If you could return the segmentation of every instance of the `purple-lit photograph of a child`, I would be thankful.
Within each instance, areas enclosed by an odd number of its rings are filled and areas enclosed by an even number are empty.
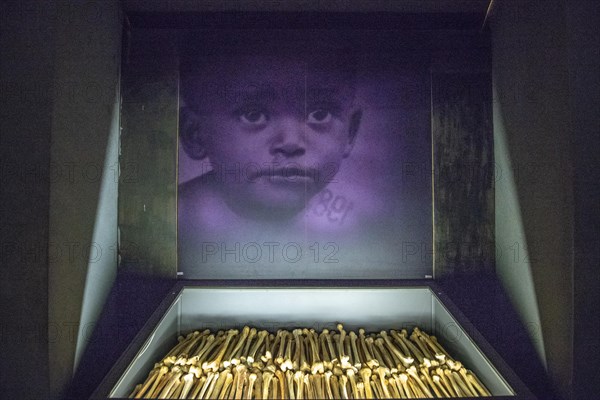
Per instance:
[[[392,277],[427,274],[423,257],[431,243],[430,179],[426,171],[430,157],[427,147],[428,123],[402,115],[410,101],[394,99],[410,79],[371,65],[352,40],[338,32],[303,32],[289,31],[196,32],[185,39],[180,62],[179,181],[178,214],[179,271],[185,278],[289,278],[295,275],[299,278]],[[413,142],[400,139],[403,130],[406,137],[413,136]],[[426,112],[413,105],[413,113]],[[415,83],[410,81],[408,86],[415,90]]]

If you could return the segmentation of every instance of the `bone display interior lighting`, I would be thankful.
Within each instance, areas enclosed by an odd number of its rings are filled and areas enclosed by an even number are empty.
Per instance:
[[[155,365],[144,382],[137,385],[129,397],[135,398],[184,399],[350,399],[480,397],[492,395],[475,375],[447,352],[434,337],[415,327],[410,335],[405,329],[366,333],[362,328],[357,332],[347,332],[340,323],[335,331],[324,329],[319,333],[312,329],[279,330],[274,333],[245,326],[241,331],[236,329],[224,330],[213,333],[209,330],[195,331],[178,338],[178,343]]]

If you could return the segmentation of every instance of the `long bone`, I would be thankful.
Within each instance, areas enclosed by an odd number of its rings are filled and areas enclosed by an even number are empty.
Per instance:
[[[317,373],[324,373],[324,367],[323,363],[320,358],[318,348],[317,339],[314,330],[306,330],[305,333],[308,341],[308,345],[310,350],[312,364],[310,370],[313,375]]]
[[[310,372],[311,369],[310,366],[306,360],[306,356],[303,337],[301,329],[297,329],[293,331],[296,342],[296,355],[295,359],[299,361],[299,369],[304,372]]]
[[[279,384],[278,379],[276,375],[273,375],[273,376],[270,383],[271,388],[270,393],[270,398],[273,399],[279,399],[283,397],[279,394]]]
[[[294,374],[290,369],[286,370],[285,375],[289,397],[290,400],[295,400],[294,379]]]
[[[314,386],[316,389],[317,398],[322,399],[326,398],[325,397],[325,390],[324,385],[325,381],[324,374],[321,373],[319,374],[314,375],[314,382],[315,382]]]
[[[396,382],[396,378],[392,375],[388,380],[388,389],[391,393],[392,394],[392,398],[397,399],[403,398],[395,382]]]
[[[356,387],[357,387],[357,391],[356,398],[361,399],[365,399],[365,387],[366,387],[365,383],[361,382],[357,382]]]
[[[379,364],[379,363],[369,351],[368,347],[367,346],[365,335],[365,330],[363,329],[359,329],[359,341],[364,354],[366,363],[371,369],[375,368],[380,365]]]
[[[277,333],[276,343],[278,344],[277,355],[274,354],[274,359],[275,363],[281,367],[285,359],[284,356],[287,343],[288,331],[280,329]],[[285,369],[282,370],[285,372]]]
[[[382,387],[382,383],[377,375],[374,375],[372,380],[371,381],[371,385],[372,389],[375,394],[376,398],[380,399],[384,398],[388,398],[390,397],[386,396],[384,392]]]
[[[478,397],[478,395],[476,391],[472,391],[470,387],[469,388],[470,385],[463,381],[462,377],[461,376],[458,372],[454,371],[451,372],[451,377],[453,378],[456,383],[467,396],[472,397]]]
[[[324,329],[318,338],[320,346],[321,356],[323,364],[325,370],[331,370],[333,367],[333,363],[331,362],[331,358],[329,352],[327,348],[326,333],[324,333],[328,330]]]
[[[205,339],[201,345],[197,348],[195,352],[188,360],[188,364],[202,365],[202,364],[206,359],[210,353],[214,348],[220,344],[223,337],[219,337],[217,338],[213,335],[208,335]]]
[[[248,377],[248,383],[245,388],[245,392],[243,398],[246,400],[251,400],[252,398],[254,385],[256,380],[257,380],[257,376],[255,373],[251,373]]]
[[[193,332],[190,332],[189,334],[184,337],[185,336],[178,336],[177,341],[178,339],[178,344],[173,347],[163,358],[163,363],[167,360],[171,360],[171,363],[175,361],[179,352],[188,342],[190,340],[193,338]]]
[[[397,394],[398,392],[397,398],[401,398],[403,399],[407,398],[406,393],[405,395],[404,390],[401,385],[399,376],[395,373],[390,379],[390,383],[395,387]]]
[[[326,399],[334,399],[334,396],[331,385],[331,378],[333,374],[333,373],[329,370],[324,373],[325,385],[325,394],[327,395]]]
[[[229,397],[230,389],[231,389],[234,378],[233,374],[232,373],[228,371],[226,374],[225,380],[218,393],[218,400],[222,400]],[[215,387],[215,394],[217,393]]]
[[[262,345],[265,338],[268,334],[268,332],[264,330],[262,330],[257,333],[257,341],[253,344],[247,357],[247,362],[251,364],[255,362],[257,352],[261,345]]]
[[[190,355],[202,337],[201,333],[198,331],[194,331],[191,338],[185,342],[185,343],[178,352],[176,360],[174,362],[175,365],[185,365],[187,362]]]
[[[367,345],[369,346],[369,350],[378,362],[380,367],[381,366],[389,369],[394,368],[396,371],[396,367],[393,362],[389,357],[387,353],[388,353],[384,348],[382,353],[381,349],[377,345],[376,341],[372,338],[367,338]],[[382,340],[379,337],[378,340]]]
[[[408,339],[406,330],[403,329],[400,333],[394,336],[395,338],[399,339],[401,343],[404,343],[404,348],[415,358],[420,362],[418,363],[423,363],[424,356],[420,350]]]
[[[295,398],[298,400],[303,400],[304,398],[304,373],[301,371],[296,371],[294,374],[294,380],[296,388]]]
[[[350,338],[347,334],[344,339],[344,352],[345,354],[348,358],[348,363],[350,367],[355,368],[354,365],[355,363],[353,357],[351,346],[351,342]]]
[[[398,347],[394,345],[391,339],[385,331],[381,331],[380,335],[384,342],[387,348],[395,359],[394,361],[398,360],[395,364],[399,370],[403,370],[398,363],[398,362],[402,364],[403,367],[407,367],[411,365],[414,361],[414,359],[408,355],[403,353]]]
[[[481,395],[484,396],[488,397],[492,395],[489,391],[481,382],[471,371],[467,371],[467,377],[468,379]]]
[[[250,333],[250,327],[244,326],[242,330],[241,336],[232,351],[230,358],[231,364],[236,365],[240,364],[240,358],[243,353],[241,352],[245,345]]]
[[[172,391],[178,382],[179,379],[182,374],[182,373],[181,369],[177,367],[173,367],[172,371],[172,374],[167,383],[164,387],[163,389],[158,396],[158,398],[162,398],[163,399],[168,398],[169,395]]]
[[[413,334],[416,334],[426,345],[430,350],[434,352],[434,356],[439,362],[443,364],[445,362],[446,356],[445,350],[441,349],[440,343],[434,343],[434,342],[429,335],[422,331],[418,327],[414,327]]]
[[[238,334],[232,339],[225,353],[222,358],[221,363],[221,367],[224,368],[234,367],[236,366],[232,364],[233,351],[235,347],[240,340],[242,336]]]
[[[186,398],[194,383],[194,378],[195,378],[193,373],[189,373],[185,375],[184,375],[182,379],[184,383],[179,399],[184,399]]]
[[[262,382],[263,382],[261,370],[253,368],[252,371],[257,377],[253,388],[253,395],[255,399],[260,400],[262,399]]]
[[[195,347],[193,353],[191,350],[193,349],[188,349],[188,354],[193,355],[200,347],[200,346],[204,345],[205,341],[210,335],[211,334],[210,329],[206,329],[199,333],[198,339],[199,339],[196,343],[199,347]]]
[[[230,374],[230,370],[226,369],[220,373],[216,379],[213,379],[213,382],[206,393],[204,398],[209,399],[214,399],[218,397],[224,384],[227,379],[228,374]]]
[[[338,333],[333,333],[332,331],[331,338],[332,342],[335,348],[335,353],[337,357],[337,361],[336,365],[339,365],[341,367],[342,363],[341,361],[343,354],[343,345],[341,349],[340,346],[340,334]]]
[[[223,335],[217,336],[206,350],[194,363],[194,365],[200,366],[200,367],[215,357],[219,352],[221,347],[224,343],[227,336],[225,332]]]
[[[263,380],[262,385],[262,398],[265,399],[269,399],[270,397],[271,385],[271,381],[274,375],[274,374],[268,371],[264,371],[262,376]]]
[[[234,372],[235,371],[232,390],[234,396],[229,396],[235,398],[235,400],[241,400],[243,393],[243,389],[245,382],[247,378],[247,367],[242,364],[235,366]]]
[[[276,375],[280,388],[280,397],[285,400],[289,399],[289,392],[287,389],[287,381],[285,375],[281,370],[277,369],[275,372],[275,377]]]
[[[459,373],[461,377],[463,382],[468,386],[469,390],[473,395],[473,396],[477,396],[480,394],[479,393],[472,383],[468,378],[465,367],[461,367],[459,370]]]
[[[233,337],[238,334],[238,330],[228,330],[225,340],[221,345],[214,359],[211,360],[202,364],[202,369],[206,371],[210,370],[217,371],[220,367],[221,362]]]
[[[346,375],[341,375],[339,379],[339,383],[341,398],[345,399],[349,399],[349,397],[347,391],[347,387],[348,379]]]
[[[214,388],[218,379],[221,373],[217,372],[209,372],[206,381],[197,397],[199,399],[207,399],[210,394]]]
[[[201,389],[204,385],[206,383],[207,377],[205,376],[200,376],[202,377],[198,378],[189,396],[190,399],[196,399]]]
[[[325,336],[329,352],[332,365],[336,365],[339,361],[336,354],[332,341],[332,335],[330,331],[324,328],[323,333]]]
[[[310,374],[305,374],[303,377],[303,381],[305,397],[306,399],[311,400],[315,399],[316,395],[315,397],[314,389],[312,383],[312,379],[311,381],[312,375]]]
[[[340,392],[340,384],[336,375],[331,375],[330,380],[330,384],[332,391],[333,395],[333,399],[338,399],[342,398],[342,396]]]
[[[413,331],[414,332],[410,335],[409,339],[419,350],[423,356],[423,357],[428,359],[430,360],[435,359],[434,354],[433,354],[429,351],[428,347],[419,335],[418,335]]]
[[[393,389],[391,389],[394,396],[394,398],[402,398],[402,399],[406,398],[406,395],[405,395],[401,385],[399,382],[399,377],[395,374],[389,378],[389,386]]]
[[[407,367],[406,373],[408,374],[415,380],[419,387],[421,391],[422,392],[428,397],[432,397],[432,395],[430,391],[420,378],[416,368],[414,365],[408,368]]]
[[[441,368],[437,368],[436,370],[436,374],[441,378],[441,382],[444,386],[446,390],[450,393],[451,397],[458,397],[459,395],[460,394],[456,393],[452,384],[444,372],[445,371]]]
[[[407,383],[415,396],[415,397],[420,398],[425,398],[427,397],[420,388],[418,384],[412,378],[411,380],[410,375]]]
[[[153,398],[157,398],[169,381],[174,374],[174,372],[169,370],[166,366],[165,368],[167,368],[168,372],[166,373],[161,377],[155,381],[155,385],[153,391],[149,392],[147,397]]]
[[[453,397],[457,397],[447,390],[447,389],[439,375],[434,375],[433,374],[432,379],[434,383],[443,396],[439,396],[442,397],[449,397],[447,398]]]
[[[167,398],[172,399],[178,399],[182,391],[185,384],[185,383],[182,378],[178,378],[174,386],[171,390],[167,396]]]
[[[354,396],[358,393],[356,385],[355,374],[353,370],[351,369],[347,369],[346,371],[346,375],[351,385],[351,389]]]
[[[265,338],[265,349],[264,353],[260,358],[263,362],[267,363],[268,361],[272,359],[272,357],[271,348],[274,341],[275,337],[273,334],[269,333]]]
[[[292,333],[294,340],[294,355],[292,361],[293,366],[292,367],[293,370],[298,370],[301,362],[301,358],[305,358],[304,357],[303,349],[301,344],[302,330],[300,329],[293,329]]]
[[[446,356],[446,359],[453,360],[453,359],[450,355],[445,349],[438,341],[436,337],[432,335],[430,335],[429,338],[432,344],[436,347],[438,351]]]
[[[429,372],[428,368],[424,367],[420,368],[421,374],[421,380],[425,380],[427,383],[428,387],[432,389],[437,397],[443,397],[443,395],[442,394],[434,383],[429,373]]]
[[[247,338],[245,342],[244,348],[242,350],[241,354],[240,359],[242,363],[248,362],[247,358],[249,354],[250,347],[252,343],[257,335],[257,331],[256,328],[251,328]]]
[[[463,394],[465,394],[460,387],[453,377],[452,372],[451,370],[445,369],[444,372],[445,376],[452,387],[454,391],[457,395],[459,397],[463,397]]]
[[[290,332],[286,332],[287,344],[285,350],[285,355],[283,363],[281,365],[281,370],[286,370],[297,369],[297,360],[292,358],[292,348],[295,342],[293,336]]]
[[[405,343],[402,339],[402,335],[398,332],[394,330],[390,330],[390,335],[393,339],[398,345],[401,349],[401,353],[405,355],[405,356],[414,360],[413,354],[412,354],[411,350],[407,347]],[[403,330],[401,330],[405,333],[407,331]]]
[[[373,393],[370,384],[370,378],[372,374],[372,373],[371,369],[367,368],[363,368],[359,371],[362,381],[363,381],[365,385],[364,384],[365,395],[366,399],[373,399]]]
[[[355,368],[360,369],[362,365],[360,356],[357,347],[356,342],[358,338],[355,332],[354,331],[350,331],[348,335],[350,339],[351,346],[351,350],[353,357],[353,364]],[[370,385],[365,385],[365,392],[369,391],[370,393]],[[369,386],[369,389],[367,389],[367,386]]]
[[[151,388],[155,381],[161,377],[168,372],[168,367],[157,364],[159,367],[152,370],[145,382],[135,394],[133,398],[138,399],[143,398],[144,394]]]
[[[408,382],[408,375],[404,373],[400,373],[398,377],[403,390],[408,398],[412,398],[415,397],[415,396],[410,388],[409,389]]]
[[[386,398],[390,398],[392,397],[389,391],[385,382],[387,376],[390,375],[390,370],[387,368],[383,367],[379,366],[381,367],[376,368],[375,372],[377,373],[381,386],[382,392],[383,390],[383,394]]]
[[[342,369],[352,368],[352,366],[349,361],[349,356],[345,353],[344,344],[345,339],[346,335],[346,331],[343,328],[343,324],[337,324],[337,328],[340,333],[336,336],[338,340],[337,341],[337,345],[340,362]]]

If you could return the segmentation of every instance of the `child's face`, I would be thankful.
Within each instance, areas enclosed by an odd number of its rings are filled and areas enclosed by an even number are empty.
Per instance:
[[[249,206],[277,210],[297,211],[303,209],[309,199],[325,187],[337,173],[343,158],[350,153],[360,117],[359,113],[352,109],[354,90],[343,74],[324,59],[310,65],[300,59],[250,56],[237,56],[213,63],[201,77],[203,83],[198,89],[195,107],[200,111],[201,129],[209,159],[214,164],[218,181],[228,197]]]

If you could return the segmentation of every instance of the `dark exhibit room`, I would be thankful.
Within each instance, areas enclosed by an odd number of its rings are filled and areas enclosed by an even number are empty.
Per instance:
[[[0,3],[1,192],[0,293],[0,399],[357,399],[474,398],[561,400],[589,400],[600,397],[600,1],[590,0],[5,0]]]

